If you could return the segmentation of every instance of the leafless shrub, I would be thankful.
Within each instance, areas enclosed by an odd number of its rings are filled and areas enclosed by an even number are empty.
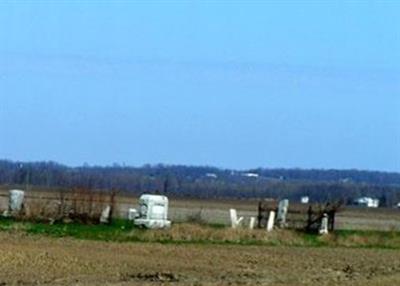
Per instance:
[[[203,209],[201,208],[197,211],[195,211],[189,214],[186,219],[186,222],[194,224],[198,224],[202,225],[207,223],[205,219],[203,217]]]
[[[24,220],[54,222],[60,221],[65,222],[76,222],[88,224],[92,224],[99,223],[100,218],[103,210],[108,206],[111,208],[109,221],[111,221],[112,215],[115,209],[115,200],[116,192],[102,192],[84,188],[76,188],[69,190],[62,190],[59,192],[57,197],[49,198],[37,197],[27,200],[24,210],[18,215],[17,219]]]
[[[233,242],[237,243],[244,242],[258,242],[278,244],[295,245],[303,245],[307,243],[300,234],[294,231],[286,230],[279,230],[268,233],[262,229],[256,229],[252,230],[244,228],[233,229],[231,228],[216,228],[205,225],[192,224],[186,223],[179,224],[176,224],[168,230],[150,230],[143,233],[142,238],[148,241],[183,241],[192,242],[197,241],[220,242]]]
[[[64,216],[66,216],[73,221],[84,223],[98,223],[102,212],[107,206],[111,206],[110,217],[112,217],[112,210],[115,204],[115,192],[108,193],[102,192],[96,192],[89,189],[77,188],[72,190],[69,200],[68,198],[66,201],[64,197],[64,206],[62,207],[64,210]]]

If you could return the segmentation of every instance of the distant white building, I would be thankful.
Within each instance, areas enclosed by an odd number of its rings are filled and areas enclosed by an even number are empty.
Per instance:
[[[369,197],[359,197],[361,198],[357,198],[354,202],[356,205],[368,207],[373,208],[377,208],[379,205],[379,201],[380,200]]]
[[[217,174],[213,173],[206,173],[206,175],[205,176],[209,178],[214,178],[214,179],[218,178]]]
[[[309,197],[307,196],[302,196],[301,199],[301,203],[304,204],[308,204],[309,202]]]
[[[258,178],[259,176],[259,174],[255,173],[247,172],[249,173],[243,173],[242,176],[249,177]]]
[[[351,182],[351,178],[343,178],[339,180],[341,183],[347,183]]]

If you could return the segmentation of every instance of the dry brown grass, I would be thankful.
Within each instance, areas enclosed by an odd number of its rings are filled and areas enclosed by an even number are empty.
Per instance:
[[[256,229],[252,230],[244,228],[239,228],[235,229],[229,228],[216,228],[211,226],[186,223],[182,223],[180,224],[175,224],[172,228],[165,230],[148,230],[140,236],[142,241],[189,242],[223,243],[256,244],[269,244],[278,245],[283,243],[286,245],[304,245],[306,242],[299,234],[293,231],[285,230],[278,230],[269,233],[261,229]],[[134,234],[135,230],[131,233]]]
[[[58,217],[58,213],[57,209],[59,204],[53,200],[49,200],[33,199],[26,203],[23,211],[18,218],[20,219],[29,220],[41,221],[50,220],[54,220]]]
[[[165,245],[157,243],[117,243],[68,239],[56,239],[1,232],[0,237],[2,244],[0,251],[0,283],[7,285],[111,285],[117,286],[136,285],[274,285],[289,286],[308,285],[373,286],[378,285],[387,286],[400,285],[400,252],[395,250],[352,249],[334,248],[300,248],[230,245]]]

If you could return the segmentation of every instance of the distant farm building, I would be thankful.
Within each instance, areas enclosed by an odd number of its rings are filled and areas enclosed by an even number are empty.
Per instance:
[[[369,197],[359,197],[361,198],[357,198],[354,202],[355,205],[367,207],[373,208],[377,208],[379,205],[379,201],[380,200]]]
[[[217,174],[213,173],[206,173],[206,177],[210,178],[214,178],[214,179],[218,178]]]
[[[242,176],[249,177],[258,178],[259,176],[259,174],[255,173],[247,172],[249,173],[243,173]]]
[[[308,196],[305,196],[301,197],[301,203],[304,204],[308,204],[309,202],[309,197]]]

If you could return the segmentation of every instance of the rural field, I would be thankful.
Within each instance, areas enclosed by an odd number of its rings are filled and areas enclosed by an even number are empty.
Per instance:
[[[247,0],[170,0],[166,1],[92,0],[7,0],[0,1],[0,286],[162,286],[400,286],[400,115],[400,32],[400,1]]]
[[[91,225],[36,222],[29,220],[0,219],[0,239],[2,243],[0,250],[0,285],[283,285],[400,285],[400,214],[398,209],[379,209],[345,208],[337,215],[337,233],[321,236],[288,230],[278,230],[268,233],[264,230],[235,229],[229,227],[229,208],[235,208],[240,216],[245,216],[245,223],[250,216],[257,216],[257,200],[206,200],[170,199],[170,217],[174,223],[170,230],[146,230],[135,228],[132,223],[125,220],[128,207],[137,207],[137,198],[126,196],[117,196],[116,201],[118,219],[111,225]],[[27,192],[26,205],[52,205],[58,200],[55,192]],[[7,209],[8,198],[7,191],[3,190],[0,195],[1,210]]]
[[[16,232],[0,232],[2,244],[0,251],[0,285],[171,285],[400,285],[400,251],[385,249],[311,247],[296,247],[240,245],[185,244],[127,243],[81,240],[69,238],[53,238],[23,234]]]

